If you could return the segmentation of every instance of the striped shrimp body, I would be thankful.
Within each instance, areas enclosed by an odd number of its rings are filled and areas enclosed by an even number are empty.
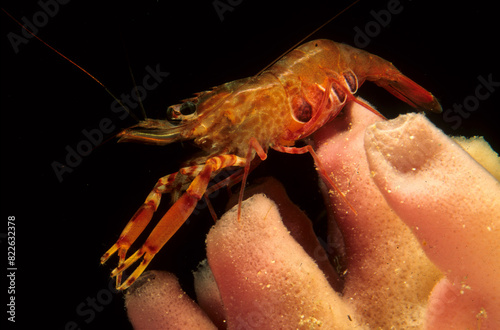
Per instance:
[[[388,61],[364,51],[328,40],[314,40],[294,49],[259,75],[226,83],[168,108],[167,113],[168,120],[148,119],[120,133],[120,142],[134,142],[163,145],[179,141],[192,140],[205,152],[204,156],[190,161],[189,165],[172,174],[160,178],[144,203],[128,223],[117,241],[100,259],[103,264],[117,251],[119,258],[118,266],[110,274],[116,278],[118,289],[127,289],[146,268],[149,262],[192,213],[198,201],[205,195],[210,179],[224,168],[233,167],[243,167],[242,187],[239,200],[241,204],[245,182],[250,169],[250,164],[257,154],[261,160],[266,159],[269,147],[281,152],[298,154],[309,152],[313,157],[321,177],[342,196],[324,169],[311,146],[294,147],[295,142],[310,135],[337,116],[348,101],[363,103],[353,96],[358,88],[368,79],[415,108],[437,112],[441,112],[441,106],[433,95],[405,76]],[[127,251],[149,222],[160,203],[161,194],[171,193],[175,202],[155,227],[141,248],[127,258]],[[122,273],[142,257],[141,263],[122,284]]]

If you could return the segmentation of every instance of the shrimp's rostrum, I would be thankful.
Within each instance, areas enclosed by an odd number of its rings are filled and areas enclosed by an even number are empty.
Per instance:
[[[144,203],[128,223],[115,244],[102,257],[100,262],[105,263],[116,251],[119,257],[118,265],[112,272],[111,276],[116,276],[117,289],[127,289],[146,268],[150,261],[191,214],[197,203],[204,195],[211,178],[224,168],[233,167],[243,167],[243,187],[250,168],[250,164],[256,154],[264,161],[269,148],[288,153],[310,153],[313,157],[321,177],[343,197],[325,171],[311,146],[294,147],[295,142],[309,136],[329,121],[337,116],[347,102],[357,102],[375,111],[353,96],[358,88],[368,79],[415,108],[437,112],[441,112],[441,106],[433,95],[398,71],[390,62],[362,50],[328,40],[315,40],[306,43],[290,52],[259,75],[226,83],[168,108],[167,113],[168,120],[148,119],[119,133],[120,142],[134,142],[163,145],[179,141],[191,140],[204,151],[204,156],[189,161],[187,166],[174,173],[160,178]],[[127,258],[127,251],[149,222],[158,207],[162,194],[171,193],[175,202],[162,218],[140,249]],[[141,258],[141,262],[128,278],[122,283],[122,272]]]

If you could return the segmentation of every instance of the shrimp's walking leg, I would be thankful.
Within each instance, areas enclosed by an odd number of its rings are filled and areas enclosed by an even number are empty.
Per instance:
[[[157,209],[160,203],[161,195],[165,193],[169,193],[173,190],[180,187],[187,181],[191,181],[197,175],[200,170],[199,166],[190,166],[181,169],[177,172],[165,176],[159,179],[155,186],[148,196],[143,204],[133,216],[123,230],[115,244],[101,257],[101,264],[105,263],[114,253],[118,251],[119,261],[118,266],[122,265],[126,258],[126,254],[128,250],[149,223],[152,218],[153,214]],[[121,285],[121,273],[116,277],[117,286]]]
[[[205,193],[205,199],[208,206],[210,212],[215,222],[217,221],[217,216],[211,204],[209,199],[209,195],[223,187],[228,187],[228,190],[232,186],[242,181],[246,169],[244,168],[239,170],[235,173],[223,180],[219,182],[214,184],[207,189]],[[247,171],[247,175],[263,160],[262,158],[258,159],[254,159],[251,161],[247,158],[250,163],[250,167]],[[262,151],[264,156],[260,153],[260,157],[264,157],[264,159],[268,156],[265,153],[262,148],[260,148]],[[242,185],[243,188],[245,185]],[[241,188],[240,191],[241,194]]]
[[[240,190],[238,202],[238,206],[237,219],[240,220],[241,212],[241,208],[246,182],[250,169],[251,162],[253,150],[255,150],[259,156],[262,161],[266,159],[267,155],[258,141],[253,137],[249,141],[250,148],[248,150],[246,159],[248,160],[245,166],[242,180],[242,184]]]
[[[196,176],[185,192],[172,206],[155,227],[141,248],[114,269],[111,274],[112,277],[119,276],[129,267],[143,256],[143,260],[123,284],[117,283],[117,289],[123,290],[129,287],[142,273],[155,255],[180,227],[190,215],[194,209],[197,203],[203,196],[206,190],[211,177],[212,173],[226,167],[235,166],[244,167],[247,163],[247,159],[232,155],[223,155],[214,157],[208,159],[204,165],[193,166],[189,167]],[[144,207],[144,218],[154,211],[152,206],[149,212],[149,207],[145,204],[139,211]],[[125,253],[130,245],[124,247]],[[128,232],[135,234],[135,229]],[[106,253],[103,257],[109,257]],[[131,228],[134,228],[132,223]]]
[[[308,152],[313,158],[316,165],[318,171],[323,180],[329,184],[341,197],[346,203],[351,210],[356,214],[357,213],[353,206],[349,202],[346,197],[335,184],[327,173],[322,164],[319,158],[313,148],[309,145],[302,147],[288,147],[277,145],[272,147],[273,149],[280,152],[292,154],[303,154]]]

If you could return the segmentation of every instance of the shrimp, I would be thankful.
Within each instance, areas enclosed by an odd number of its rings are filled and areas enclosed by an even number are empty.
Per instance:
[[[266,159],[269,148],[285,153],[298,154],[309,153],[313,157],[320,176],[347,201],[323,168],[319,159],[311,146],[295,147],[295,142],[311,135],[326,123],[335,118],[348,102],[357,102],[378,113],[353,95],[366,80],[373,82],[415,108],[436,112],[442,112],[440,104],[433,95],[398,71],[390,62],[362,50],[328,40],[315,40],[306,43],[291,51],[259,75],[230,82],[201,93],[167,109],[167,120],[147,119],[119,133],[119,142],[136,142],[148,144],[163,145],[181,141],[191,140],[204,151],[203,156],[194,159],[178,171],[160,178],[142,205],[127,224],[116,242],[100,259],[103,264],[116,252],[119,258],[118,265],[110,274],[116,278],[117,289],[123,290],[129,287],[143,272],[156,254],[169,240],[192,213],[198,201],[206,195],[209,182],[220,171],[227,168],[241,168],[243,172],[239,201],[241,206],[244,186],[253,161],[256,155],[262,160]],[[127,253],[131,245],[143,231],[157,209],[163,194],[171,194],[174,202],[139,249],[127,258]],[[123,272],[142,258],[141,262],[122,284]]]

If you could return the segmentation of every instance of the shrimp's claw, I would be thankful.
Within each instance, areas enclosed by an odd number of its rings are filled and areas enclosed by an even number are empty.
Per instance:
[[[142,247],[123,262],[120,262],[118,266],[111,272],[111,277],[117,277],[116,289],[120,290],[124,290],[134,283],[137,278],[142,274],[155,255],[180,227],[185,221],[189,217],[201,196],[186,192],[174,204],[164,216],[153,230]],[[121,284],[121,278],[124,271],[142,257],[144,258],[139,265],[125,281]]]
[[[436,113],[442,113],[442,108],[437,99],[432,94],[416,83],[398,71],[398,74],[393,75],[392,79],[382,79],[374,82],[379,86],[382,87],[399,99],[411,105],[416,108],[418,108]]]
[[[123,263],[114,269],[111,274],[111,277],[117,277],[116,288],[118,290],[123,290],[127,288],[134,283],[137,278],[142,274],[156,253],[150,253],[146,252],[144,248],[138,250]],[[121,281],[118,281],[118,276],[121,280],[122,272],[126,269],[141,257],[143,256],[144,254],[144,258],[141,263],[135,270],[127,279],[122,285]]]
[[[369,53],[363,50],[358,49],[342,44],[335,44],[339,52],[343,54],[344,58],[347,58],[348,66],[354,73],[359,83],[352,85],[358,87],[366,80],[370,81],[383,88],[399,99],[416,108],[438,113],[442,112],[442,108],[436,98],[429,92],[421,86],[401,73],[392,63],[378,56]],[[355,88],[350,90],[354,93],[358,89]]]
[[[118,251],[119,262],[117,268],[121,267],[125,262],[127,252],[130,247],[142,232],[150,221],[157,206],[152,203],[146,203],[141,206],[128,223],[120,235],[117,241],[100,259],[101,264],[104,264],[114,253]],[[116,285],[118,288],[121,284],[121,274],[119,274],[116,279]]]

